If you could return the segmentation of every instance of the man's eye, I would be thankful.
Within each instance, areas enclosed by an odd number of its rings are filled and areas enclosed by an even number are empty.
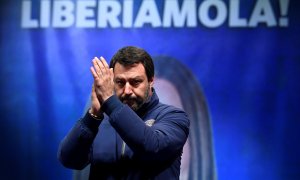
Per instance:
[[[116,83],[118,86],[124,86],[124,82],[119,80],[117,80]]]
[[[132,85],[135,86],[139,85],[141,82],[140,80],[134,80],[133,82],[132,80]]]

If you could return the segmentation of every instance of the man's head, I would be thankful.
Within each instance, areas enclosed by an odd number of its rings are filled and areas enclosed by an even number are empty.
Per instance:
[[[143,49],[131,46],[129,46],[121,49],[114,55],[110,63],[110,68],[114,68],[114,74],[115,90],[116,94],[122,102],[126,104],[131,107],[134,111],[138,110],[147,100],[152,94],[151,88],[153,87],[154,73],[154,65],[151,56]]]

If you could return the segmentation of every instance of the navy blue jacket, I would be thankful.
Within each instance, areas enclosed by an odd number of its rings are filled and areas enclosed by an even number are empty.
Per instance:
[[[65,167],[80,170],[87,166],[90,162],[91,166],[90,173],[90,179],[179,179],[182,149],[187,139],[189,132],[189,120],[184,111],[174,107],[160,103],[155,90],[149,101],[144,104],[136,113],[129,107],[121,102],[115,95],[111,97],[103,104],[102,109],[106,114],[102,121],[93,119],[89,113],[79,120],[62,141],[59,147],[58,154],[58,158]]]

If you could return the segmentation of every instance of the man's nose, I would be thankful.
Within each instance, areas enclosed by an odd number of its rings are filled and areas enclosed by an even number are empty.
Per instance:
[[[132,89],[131,85],[127,82],[125,85],[124,90],[124,94],[128,94],[126,95],[131,94],[132,94]]]

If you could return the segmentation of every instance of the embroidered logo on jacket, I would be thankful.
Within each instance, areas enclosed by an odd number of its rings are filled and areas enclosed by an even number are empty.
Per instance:
[[[150,127],[154,124],[155,120],[153,119],[148,119],[150,120],[146,120],[145,123],[146,125]]]

